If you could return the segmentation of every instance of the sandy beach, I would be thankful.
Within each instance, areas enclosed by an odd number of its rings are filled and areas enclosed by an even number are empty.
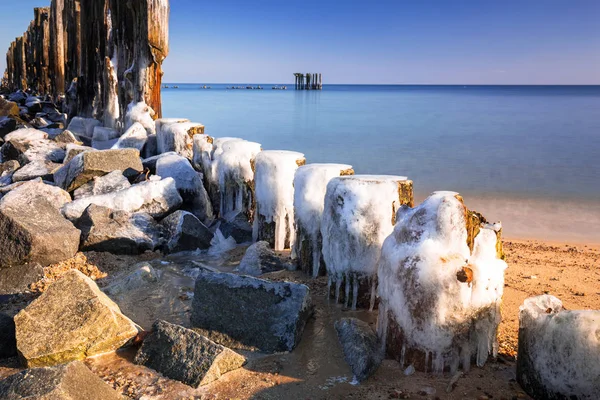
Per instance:
[[[130,363],[136,351],[132,350],[89,359],[85,362],[95,373],[120,392],[130,398],[139,399],[145,396],[158,396],[151,398],[264,399],[292,398],[311,399],[343,399],[347,398],[374,399],[412,398],[471,399],[503,399],[528,398],[515,381],[515,361],[517,345],[519,307],[527,297],[548,293],[560,298],[568,309],[600,309],[600,245],[586,245],[528,240],[512,240],[508,238],[503,242],[508,264],[499,333],[500,354],[496,360],[490,360],[484,368],[474,367],[458,380],[451,392],[447,392],[450,377],[417,372],[409,378],[405,376],[398,363],[392,360],[385,360],[375,375],[360,385],[351,385],[351,372],[345,361],[332,323],[341,317],[354,316],[375,325],[378,313],[361,310],[354,312],[328,302],[325,297],[327,281],[324,277],[314,280],[299,272],[278,272],[267,275],[270,279],[300,282],[310,286],[316,306],[315,314],[307,326],[298,348],[292,352],[273,355],[247,354],[249,361],[243,368],[225,375],[221,380],[200,389],[193,389],[178,382],[166,379],[154,371]],[[88,275],[98,279],[99,284],[141,260],[150,260],[156,257],[156,253],[148,253],[140,257],[116,256],[104,253],[80,253],[76,258],[46,271],[52,281],[70,268],[78,268]],[[10,359],[0,364],[0,378],[17,372],[17,359]],[[29,301],[31,297],[21,301],[0,304],[0,311],[15,313]],[[231,255],[233,262],[243,253],[238,251]]]

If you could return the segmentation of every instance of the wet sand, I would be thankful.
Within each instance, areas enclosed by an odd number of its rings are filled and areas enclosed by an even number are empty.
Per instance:
[[[334,321],[341,317],[351,316],[360,318],[375,326],[377,314],[364,311],[353,312],[325,300],[326,278],[313,280],[299,272],[280,272],[267,275],[271,279],[301,282],[310,285],[316,307],[314,317],[309,321],[299,346],[291,353],[268,355],[244,353],[250,359],[243,368],[225,375],[220,380],[200,389],[193,389],[180,383],[166,379],[156,372],[131,364],[135,349],[90,359],[85,362],[93,371],[126,396],[136,399],[183,399],[187,398],[224,399],[392,399],[396,398],[433,399],[504,399],[527,398],[515,380],[515,361],[518,327],[518,309],[526,297],[547,293],[560,297],[567,309],[600,309],[600,246],[557,244],[535,241],[504,240],[508,267],[503,304],[503,321],[499,330],[500,354],[496,360],[491,359],[484,368],[474,367],[460,379],[449,394],[446,390],[451,377],[421,373],[406,377],[397,362],[387,359],[372,378],[356,386],[351,384],[352,375],[344,359],[333,325]],[[156,293],[136,303],[126,301],[120,305],[127,315],[145,327],[156,317],[186,324],[188,320],[190,300],[185,295],[189,290],[190,279],[177,275],[177,269],[187,262],[184,258],[170,260],[169,273],[162,289],[171,296],[171,302],[156,305]],[[132,268],[138,258],[89,253],[86,259],[109,277],[98,280],[101,286],[110,282],[110,278]],[[0,363],[0,378],[18,371],[18,361],[14,359]],[[230,271],[243,252],[239,250],[228,259],[212,265],[221,270]],[[0,311],[16,312],[24,303],[9,305],[0,303]],[[152,261],[156,256],[146,254],[143,259]],[[208,260],[202,260],[207,264],[215,263]]]

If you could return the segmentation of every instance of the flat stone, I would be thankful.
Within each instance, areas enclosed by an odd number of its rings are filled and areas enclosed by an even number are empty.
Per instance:
[[[7,400],[77,400],[81,399],[90,400],[119,400],[123,398],[100,378],[93,373],[80,361],[49,368],[37,368],[25,370],[10,376],[0,382],[0,398]]]
[[[13,183],[13,189],[2,198],[0,204],[5,204],[10,202],[14,204],[23,203],[27,204],[37,199],[47,200],[52,205],[55,210],[60,211],[65,204],[71,202],[71,197],[67,192],[55,186],[45,183],[40,178],[25,182],[19,182],[18,185]]]
[[[81,251],[88,251],[109,252],[115,254],[140,254],[148,250],[152,251],[161,244],[161,227],[149,214],[143,213],[132,214],[125,211],[114,211],[108,208],[91,204],[84,212],[77,222],[76,227],[81,230]]]
[[[70,270],[60,279],[54,283],[42,295],[15,316],[16,333],[18,348],[28,367],[56,365],[116,350],[130,341],[138,332],[137,325],[120,313],[119,307],[102,292],[92,280],[76,270]]]
[[[13,317],[3,313],[0,313],[0,359],[3,359],[13,357],[17,355],[16,339],[15,332],[15,326],[14,322]]]
[[[18,265],[30,262],[37,262],[43,265],[47,265],[63,261],[75,255],[79,246],[80,232],[68,221],[61,214],[56,208],[58,204],[53,204],[48,200],[41,197],[32,196],[30,191],[20,190],[24,185],[4,195],[0,201],[0,250],[0,266]]]
[[[102,176],[116,170],[123,171],[124,175],[130,177],[138,175],[143,169],[138,150],[134,149],[120,149],[116,150],[92,151],[85,152],[76,156],[59,170],[55,173],[54,178],[57,185],[70,192],[78,188],[98,176]]]
[[[177,380],[196,388],[219,379],[223,374],[239,368],[245,363],[245,358],[239,354],[227,348],[215,343],[207,338],[189,329],[163,321],[157,321],[153,326],[152,332],[144,341],[135,358],[135,363],[154,369],[169,378]]]
[[[375,333],[368,323],[355,318],[344,318],[335,322],[335,328],[344,353],[344,357],[346,361],[350,366],[355,378],[359,382],[364,381],[376,371],[383,359],[383,352]]]
[[[192,251],[198,249],[208,249],[211,245],[211,241],[214,235],[205,225],[192,214],[182,210],[178,210],[164,219],[161,223],[165,230],[166,240],[165,249],[170,253],[185,251]]]
[[[100,177],[96,177],[87,183],[83,185],[74,191],[74,199],[76,200],[87,197],[106,194],[129,188],[131,185],[128,179],[124,176],[122,171],[117,170]]]
[[[61,167],[61,164],[54,163],[50,161],[37,160],[29,163],[22,167],[14,173],[12,178],[13,182],[28,181],[37,178],[41,178],[45,180],[53,180],[53,173]]]
[[[67,143],[77,144],[81,145],[82,143],[77,139],[73,133],[68,130],[65,130],[61,132],[63,133],[58,134],[54,139],[56,142],[60,143],[69,144]]]
[[[278,271],[286,269],[286,263],[279,257],[275,253],[270,247],[269,243],[265,241],[261,241],[252,245],[247,249],[245,254],[241,261],[237,271],[245,275],[258,276],[271,272]]]
[[[307,320],[313,312],[308,286],[287,282],[272,282],[252,277],[223,273],[201,272],[196,281],[191,319],[191,326],[201,334],[218,343],[233,348],[257,349],[266,352],[292,351],[299,342]]]
[[[28,291],[31,284],[40,281],[44,276],[44,269],[40,264],[36,263],[24,264],[26,265],[13,266],[6,268],[0,268],[0,295],[9,295],[22,293]]]
[[[131,213],[144,212],[149,214],[154,218],[162,218],[168,215],[175,210],[182,204],[182,200],[176,188],[175,181],[171,178],[168,178],[156,181],[152,180],[133,185],[130,188],[106,194],[82,198],[65,205],[62,210],[63,215],[67,218],[72,221],[78,220],[85,210],[90,204],[94,204],[106,207],[116,211],[126,211]]]

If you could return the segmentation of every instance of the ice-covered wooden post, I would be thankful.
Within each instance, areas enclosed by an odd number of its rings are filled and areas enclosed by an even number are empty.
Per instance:
[[[561,300],[549,295],[543,295],[526,299],[520,308],[519,321],[519,345],[517,361],[517,380],[523,389],[535,399],[589,399],[598,398],[600,391],[600,311],[586,310],[568,311],[564,309]]]
[[[161,119],[160,123],[156,123],[157,147],[158,154],[169,152],[175,152],[182,156],[192,160],[193,156],[194,140],[194,136],[198,134],[203,135],[205,130],[204,125],[199,123],[187,122],[178,122],[177,120],[165,119]]]
[[[440,373],[447,369],[454,372],[461,366],[468,371],[473,358],[480,367],[484,365],[489,355],[497,353],[497,329],[501,319],[500,308],[504,284],[504,272],[507,266],[502,259],[500,240],[501,224],[488,224],[480,214],[468,210],[457,192],[435,192],[416,208],[402,208],[397,215],[398,220],[393,232],[384,242],[378,269],[378,292],[380,300],[379,308],[378,333],[388,355],[399,361],[402,366],[413,365],[418,371],[434,371]]]
[[[323,240],[323,256],[329,277],[329,286],[335,283],[335,299],[339,302],[341,285],[345,282],[344,303],[351,303],[354,310],[359,302],[364,305],[363,296],[370,300],[365,303],[374,306],[377,271],[377,265],[383,241],[392,231],[395,223],[396,211],[403,205],[413,206],[413,183],[405,177],[391,176],[354,175],[331,179],[327,187],[321,229]],[[352,285],[352,298],[350,295]]]
[[[306,273],[310,274],[314,277],[318,276],[321,270],[322,263],[322,251],[321,220],[323,215],[325,196],[328,182],[335,177],[355,174],[351,166],[343,164],[309,164],[299,168],[295,175],[294,182],[294,210],[296,234],[296,239],[294,245],[294,251],[299,268]]]
[[[256,205],[253,229],[253,240],[267,241],[276,250],[283,250],[289,248],[294,241],[295,232],[294,225],[294,190],[293,181],[296,170],[306,162],[304,155],[298,152],[270,150],[261,152],[256,156],[254,165],[255,177],[255,195]]]

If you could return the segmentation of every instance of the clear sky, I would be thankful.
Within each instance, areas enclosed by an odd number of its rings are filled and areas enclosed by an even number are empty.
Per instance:
[[[391,1],[317,0],[290,1],[286,0],[229,1],[171,0],[171,53],[164,65],[166,82],[247,83],[284,83],[293,81],[293,72],[322,72],[326,83],[492,84],[600,84],[600,0],[395,0]],[[0,48],[7,48],[11,40],[25,30],[33,14],[32,7],[49,5],[49,0],[0,1]],[[5,60],[1,57],[0,69],[5,70]]]

